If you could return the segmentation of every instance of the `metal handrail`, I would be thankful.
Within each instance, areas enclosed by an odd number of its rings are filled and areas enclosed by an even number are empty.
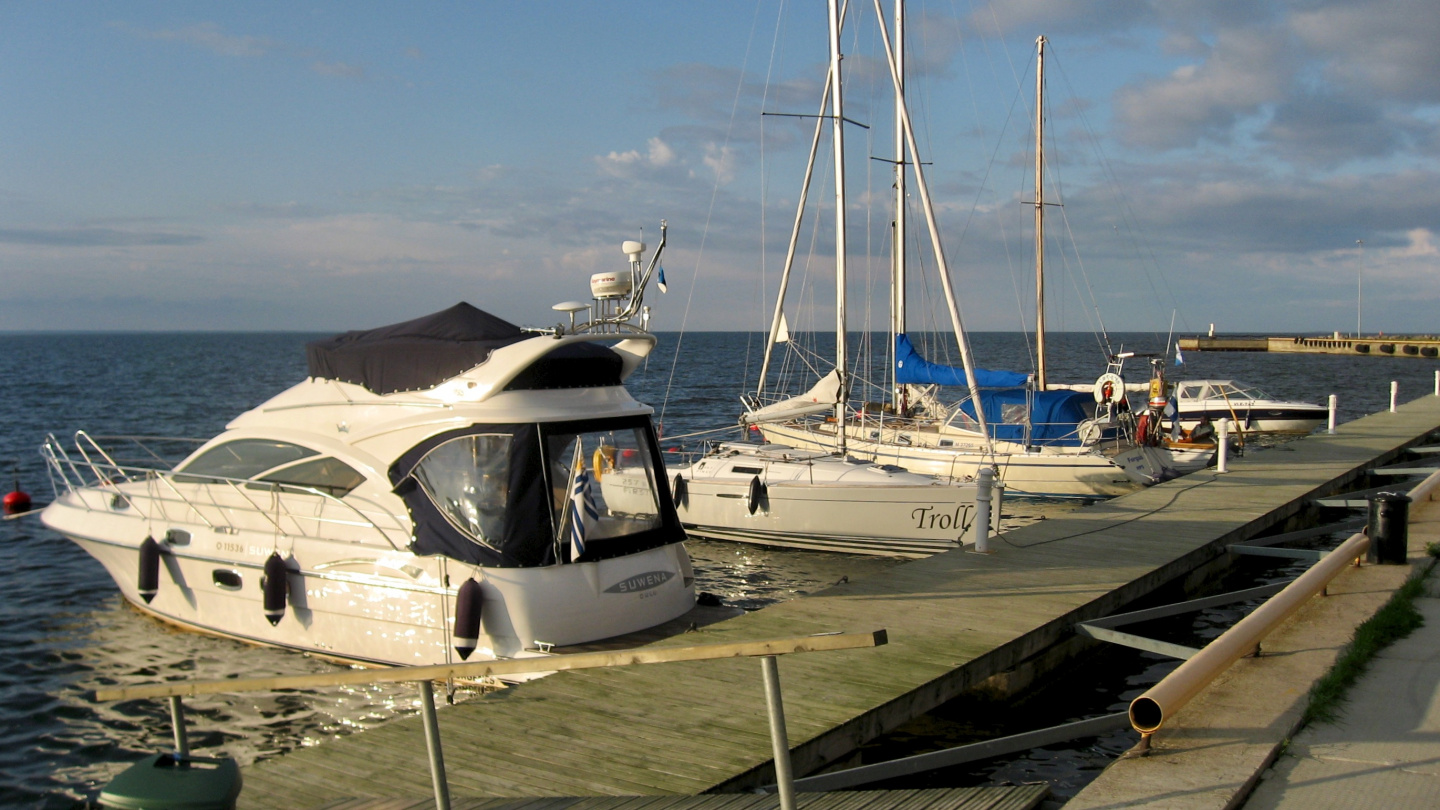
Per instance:
[[[622,666],[751,657],[760,657],[781,810],[795,810],[795,791],[776,657],[780,655],[877,647],[889,643],[886,629],[863,633],[826,633],[769,640],[570,654],[560,656],[362,670],[347,670],[325,674],[225,680],[169,682],[160,684],[99,688],[90,694],[96,702],[168,697],[177,758],[188,758],[189,752],[181,699],[197,695],[414,681],[420,687],[422,714],[437,809],[448,810],[450,804],[432,685],[437,680],[507,676]]]
[[[391,536],[404,522],[377,504],[372,504],[394,520],[396,526],[388,529],[368,517],[354,504],[313,487],[252,479],[239,479],[213,475],[195,475],[209,483],[224,485],[248,507],[238,503],[220,504],[213,499],[204,504],[188,496],[175,486],[172,476],[183,472],[120,465],[91,437],[82,431],[77,433],[77,451],[84,461],[76,461],[53,435],[48,436],[40,451],[54,475],[58,475],[66,490],[99,489],[123,499],[130,507],[139,509],[139,498],[118,488],[115,481],[122,478],[125,482],[145,481],[147,486],[146,499],[154,505],[160,519],[171,520],[166,504],[183,504],[195,519],[214,530],[218,525],[206,516],[206,508],[222,515],[228,510],[261,516],[276,532],[293,533],[302,537],[323,539],[322,535],[305,530],[305,523],[343,525],[374,531],[395,551],[401,548]],[[354,517],[354,521],[305,515],[260,504],[246,492],[245,488],[256,488],[272,493],[286,492],[312,495]],[[82,437],[105,462],[93,461],[80,443]],[[282,524],[287,517],[293,526],[293,532],[288,532]],[[156,491],[162,486],[169,494]],[[153,520],[157,515],[151,514],[144,516]],[[86,483],[93,476],[95,484]]]

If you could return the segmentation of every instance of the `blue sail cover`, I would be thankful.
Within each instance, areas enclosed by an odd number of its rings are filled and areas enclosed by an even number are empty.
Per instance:
[[[1091,398],[1089,394],[1067,390],[1032,392],[1021,388],[981,392],[980,398],[984,405],[986,424],[995,439],[1017,442],[1025,441],[1025,422],[1026,406],[1030,407],[1030,441],[1031,445],[1078,446],[1083,443],[1078,435],[1078,425],[1090,417],[1086,404]],[[971,419],[975,418],[974,399],[967,399],[959,406]]]
[[[934,384],[958,386],[969,386],[963,369],[934,363],[923,358],[917,351],[906,334],[896,336],[896,382],[902,384]],[[982,388],[1014,388],[1024,386],[1028,380],[1028,375],[1016,372],[974,369],[978,386]]]

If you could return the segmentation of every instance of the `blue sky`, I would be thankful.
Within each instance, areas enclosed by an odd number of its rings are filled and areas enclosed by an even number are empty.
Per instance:
[[[658,329],[762,329],[766,324],[813,123],[759,113],[816,111],[826,57],[823,2],[757,3],[0,3],[0,329],[352,329],[403,320],[465,300],[520,324],[554,323],[551,303],[584,297],[589,274],[624,266],[618,243],[670,221],[669,295],[652,297]],[[1017,330],[1030,322],[1029,125],[1035,36],[1048,35],[1050,198],[1065,202],[1050,215],[1053,329],[1164,330],[1172,315],[1182,330],[1352,331],[1357,323],[1357,277],[1362,277],[1365,331],[1438,331],[1440,196],[1440,15],[1423,0],[1243,2],[1239,0],[910,2],[911,99],[953,275],[971,329]],[[872,4],[856,0],[845,37],[848,116],[871,128],[847,128],[852,301],[876,291],[888,252],[886,159],[894,154]],[[819,178],[802,245],[819,251],[798,272],[816,284],[790,304],[796,326],[831,324],[829,178]],[[878,308],[851,313],[854,328],[883,327]]]

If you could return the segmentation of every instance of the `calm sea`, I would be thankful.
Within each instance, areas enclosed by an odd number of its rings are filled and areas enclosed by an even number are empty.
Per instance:
[[[171,746],[166,706],[153,700],[96,705],[85,693],[99,685],[183,678],[252,677],[325,671],[334,665],[302,656],[172,630],[126,607],[101,567],[72,544],[30,518],[0,524],[0,807],[71,808],[136,758]],[[0,334],[0,481],[7,492],[15,479],[42,504],[52,495],[37,449],[48,432],[64,438],[81,429],[96,433],[208,438],[221,430],[230,419],[305,377],[304,334]],[[187,701],[192,745],[204,753],[221,752],[247,762],[357,731],[415,709],[415,694],[403,686],[260,694]],[[662,334],[662,343],[629,384],[636,397],[655,406],[667,438],[732,424],[749,381],[759,373],[761,338],[745,333]],[[1390,380],[1399,381],[1401,401],[1432,393],[1437,362],[1417,359],[1194,353],[1171,378],[1233,377],[1259,384],[1276,396],[1322,402],[1327,394],[1339,394],[1341,422],[1388,406]],[[888,560],[808,552],[779,552],[719,543],[692,543],[702,588],[733,604],[752,609],[826,587],[841,577],[866,577],[894,563]],[[1051,335],[1051,380],[1089,382],[1105,369],[1101,353],[1091,335]],[[1019,334],[978,334],[971,337],[978,360],[987,367],[1028,369],[1026,340]],[[1150,335],[1113,336],[1117,349],[1156,350],[1165,342]],[[1143,361],[1132,360],[1127,377],[1136,383],[1148,377]]]

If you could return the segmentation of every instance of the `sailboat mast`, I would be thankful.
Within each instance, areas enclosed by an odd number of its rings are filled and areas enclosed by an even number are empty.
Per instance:
[[[892,270],[891,352],[895,350],[897,336],[907,331],[906,305],[906,149],[904,136],[902,111],[905,74],[905,56],[904,35],[905,31],[904,0],[896,0],[894,20],[895,30],[895,50],[901,91],[895,94],[895,214],[892,237]],[[892,386],[893,404],[898,412],[901,402],[900,386],[896,381]],[[890,362],[892,379],[896,373],[895,363]]]
[[[992,438],[989,434],[980,397],[980,391],[972,360],[968,337],[965,331],[949,275],[948,267],[922,163],[918,157],[918,149],[907,106],[903,102],[903,93],[894,50],[879,0],[873,0],[893,85],[902,102],[898,108],[909,153],[912,157],[917,188],[925,214],[930,240],[953,328],[956,338],[971,395],[976,404],[975,417],[988,449],[993,449]]]
[[[1035,204],[1036,309],[1037,390],[1046,391],[1046,316],[1044,292],[1044,220],[1043,175],[1043,135],[1044,49],[1047,39],[1042,35],[1037,38],[1037,68],[1035,130],[1036,136],[1035,159]]]
[[[829,0],[829,25],[832,122],[836,202],[835,211],[836,289],[836,369],[840,382],[835,411],[837,452],[844,454],[846,447],[845,418],[849,389],[847,346],[846,293],[846,214],[843,125],[843,89],[840,46],[840,13],[838,0]]]

